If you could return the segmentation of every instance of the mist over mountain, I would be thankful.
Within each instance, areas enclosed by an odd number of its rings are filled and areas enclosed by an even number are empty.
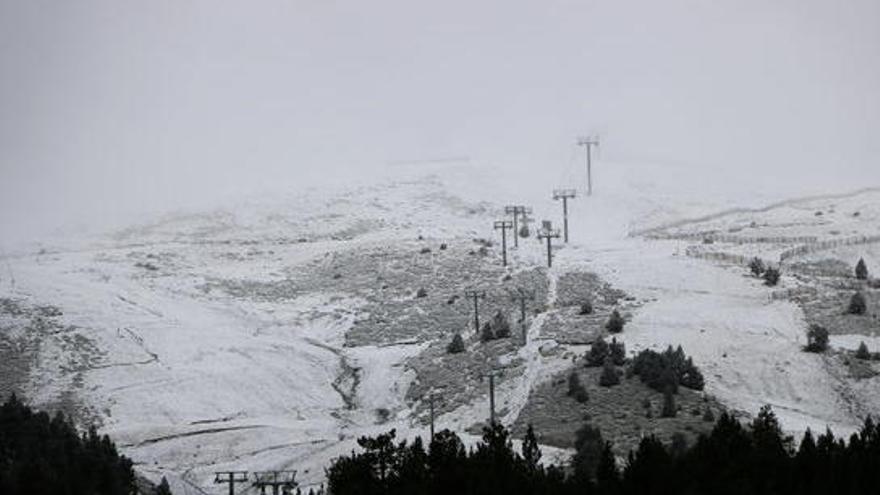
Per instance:
[[[878,181],[876,129],[880,128],[880,64],[876,64],[880,35],[880,5],[869,0],[748,1],[744,2],[652,1],[448,2],[426,6],[402,1],[356,2],[126,2],[91,0],[84,2],[4,2],[0,8],[0,59],[4,68],[0,99],[5,117],[0,123],[0,223],[5,239],[29,237],[63,227],[121,225],[148,214],[189,207],[215,206],[241,195],[392,173],[402,163],[467,158],[474,164],[534,175],[571,169],[574,137],[592,132],[602,135],[601,158],[612,162],[661,164],[678,171],[699,170],[711,181],[713,170],[753,175],[755,180],[813,191],[831,183],[846,187]]]

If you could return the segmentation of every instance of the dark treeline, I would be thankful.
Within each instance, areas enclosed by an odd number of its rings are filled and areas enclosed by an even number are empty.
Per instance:
[[[135,486],[131,460],[118,454],[115,446],[107,436],[99,436],[93,428],[80,435],[72,424],[60,412],[53,417],[43,412],[35,412],[12,395],[0,408],[0,494],[55,495],[127,495],[133,492]]]
[[[880,427],[867,418],[862,429],[848,439],[836,438],[830,430],[816,437],[809,429],[796,446],[793,438],[784,435],[774,414],[767,406],[746,426],[725,412],[709,434],[701,435],[692,446],[675,441],[667,446],[652,436],[643,438],[637,448],[622,463],[615,460],[610,443],[603,440],[600,431],[587,425],[577,433],[576,454],[565,468],[540,465],[541,452],[530,427],[519,451],[514,450],[508,431],[500,425],[485,428],[482,439],[473,449],[466,449],[457,435],[447,430],[438,433],[427,450],[421,440],[396,442],[394,431],[372,438],[363,437],[358,441],[363,451],[336,459],[327,470],[330,492],[336,495],[411,494],[589,494],[615,495],[656,494],[709,494],[713,495],[742,494],[857,494],[880,493]]]

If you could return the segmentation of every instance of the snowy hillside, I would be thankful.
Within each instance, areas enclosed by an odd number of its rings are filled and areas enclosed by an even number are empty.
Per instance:
[[[498,389],[498,414],[507,425],[515,422],[534,388],[571,365],[571,357],[587,348],[551,332],[550,322],[563,316],[566,305],[559,293],[560,278],[571,273],[594,273],[597,285],[628,295],[597,307],[600,315],[621,306],[632,318],[621,338],[630,350],[681,344],[707,376],[707,391],[727,407],[750,414],[771,403],[787,429],[834,427],[844,432],[858,425],[867,412],[880,410],[878,378],[853,379],[841,359],[802,352],[810,310],[778,291],[814,282],[787,277],[780,288],[765,288],[741,266],[691,254],[704,247],[702,236],[760,225],[770,237],[877,235],[880,195],[876,190],[761,209],[787,197],[731,181],[684,182],[659,167],[611,165],[598,177],[596,196],[571,202],[571,244],[554,248],[554,267],[545,269],[546,248],[531,235],[511,251],[511,269],[500,266],[499,235],[491,226],[509,204],[532,205],[534,220],[551,219],[560,227],[561,206],[550,198],[553,187],[581,182],[577,176],[523,180],[464,167],[395,171],[396,179],[376,178],[372,183],[250,199],[209,212],[177,214],[103,236],[71,239],[15,249],[5,257],[0,287],[0,330],[7,390],[19,390],[35,403],[72,409],[82,421],[97,421],[148,476],[168,475],[179,490],[217,490],[212,484],[214,470],[298,469],[303,482],[319,483],[328,459],[352,449],[358,436],[397,428],[402,435],[426,434],[425,393],[442,389],[438,426],[466,430],[486,420],[488,386],[478,378],[491,368],[504,368]],[[475,286],[487,292],[480,315],[486,321],[497,311],[515,316],[518,307],[508,296],[514,287],[534,290],[527,321],[528,344],[521,346],[518,336],[480,345],[464,290]],[[717,242],[712,248],[729,254],[779,256],[791,244]],[[868,244],[807,253],[802,259],[863,256],[875,267],[880,261],[876,246]],[[443,350],[455,332],[463,333],[470,351],[454,362]],[[860,339],[878,345],[869,322],[860,336],[835,335],[832,344],[851,349]],[[832,204],[839,215],[813,213]],[[550,460],[566,452],[547,448]]]

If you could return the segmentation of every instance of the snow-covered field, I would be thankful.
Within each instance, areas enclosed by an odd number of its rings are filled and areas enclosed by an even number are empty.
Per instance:
[[[508,204],[533,205],[535,220],[550,219],[560,226],[561,205],[552,201],[550,178],[500,180],[487,169],[440,168],[396,173],[397,179],[376,178],[371,184],[253,199],[206,213],[174,215],[108,235],[54,240],[8,250],[0,280],[0,298],[57,306],[63,314],[54,318],[85,342],[80,348],[43,346],[29,367],[24,392],[36,404],[51,404],[70,391],[148,476],[169,475],[179,493],[221,489],[212,484],[214,470],[298,469],[300,481],[319,483],[328,460],[353,448],[357,437],[396,428],[403,437],[425,433],[423,405],[406,397],[416,373],[406,364],[448,335],[366,344],[346,338],[371,303],[371,293],[354,287],[367,279],[389,280],[388,265],[404,270],[419,263],[418,251],[385,265],[367,263],[354,274],[335,264],[346,253],[366,253],[415,241],[465,243],[476,237],[499,240],[491,225]],[[622,338],[630,350],[681,344],[706,374],[707,390],[730,408],[753,413],[763,404],[772,404],[786,429],[831,427],[844,432],[856,427],[867,412],[880,412],[877,378],[854,383],[834,360],[800,351],[805,339],[804,312],[793,302],[771,297],[773,291],[747,275],[742,268],[685,256],[689,241],[656,239],[634,234],[660,226],[729,232],[756,221],[774,223],[773,235],[846,235],[876,230],[878,195],[869,193],[822,200],[826,213],[818,217],[813,203],[713,216],[736,207],[758,208],[787,198],[735,180],[708,182],[684,181],[657,167],[619,165],[598,176],[596,196],[571,202],[571,244],[555,249],[554,267],[547,272],[550,308],[556,301],[556,279],[571,271],[591,272],[640,301]],[[570,363],[564,352],[542,353],[551,343],[541,337],[544,314],[530,318],[529,343],[501,359],[518,363],[516,373],[500,382],[497,401],[504,422],[513,423],[533,387]],[[488,410],[486,383],[473,383],[473,393],[438,418],[438,428],[453,427],[460,431],[484,420]],[[544,265],[546,249],[531,236],[510,253],[516,270]],[[415,286],[393,288],[389,295],[400,307],[408,308]],[[75,366],[57,366],[58,353],[91,353]],[[0,329],[14,339],[20,321],[3,314]],[[497,245],[481,263],[499,265]],[[471,321],[464,312],[460,323],[449,331],[466,331]],[[845,336],[835,336],[831,344],[852,348]],[[327,275],[320,284],[309,282],[320,273]],[[877,260],[875,249],[865,259]]]

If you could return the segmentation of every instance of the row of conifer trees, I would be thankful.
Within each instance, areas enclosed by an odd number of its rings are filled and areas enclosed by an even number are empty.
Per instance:
[[[880,428],[868,417],[861,430],[847,439],[835,437],[830,430],[818,436],[807,430],[798,443],[783,433],[776,415],[766,406],[752,421],[745,423],[726,413],[722,414],[711,431],[688,446],[680,435],[669,446],[653,436],[643,437],[636,449],[621,459],[597,429],[586,425],[578,431],[575,441],[576,453],[568,465],[540,464],[542,454],[533,431],[530,426],[519,449],[515,449],[508,430],[497,424],[485,428],[481,440],[469,450],[455,433],[445,430],[438,433],[427,448],[420,438],[410,442],[396,440],[394,431],[376,437],[359,439],[362,451],[337,458],[327,470],[330,491],[335,495],[422,494],[597,494],[608,495],[653,494],[659,495],[690,494],[734,495],[745,494],[858,494],[877,493],[880,482]]]

